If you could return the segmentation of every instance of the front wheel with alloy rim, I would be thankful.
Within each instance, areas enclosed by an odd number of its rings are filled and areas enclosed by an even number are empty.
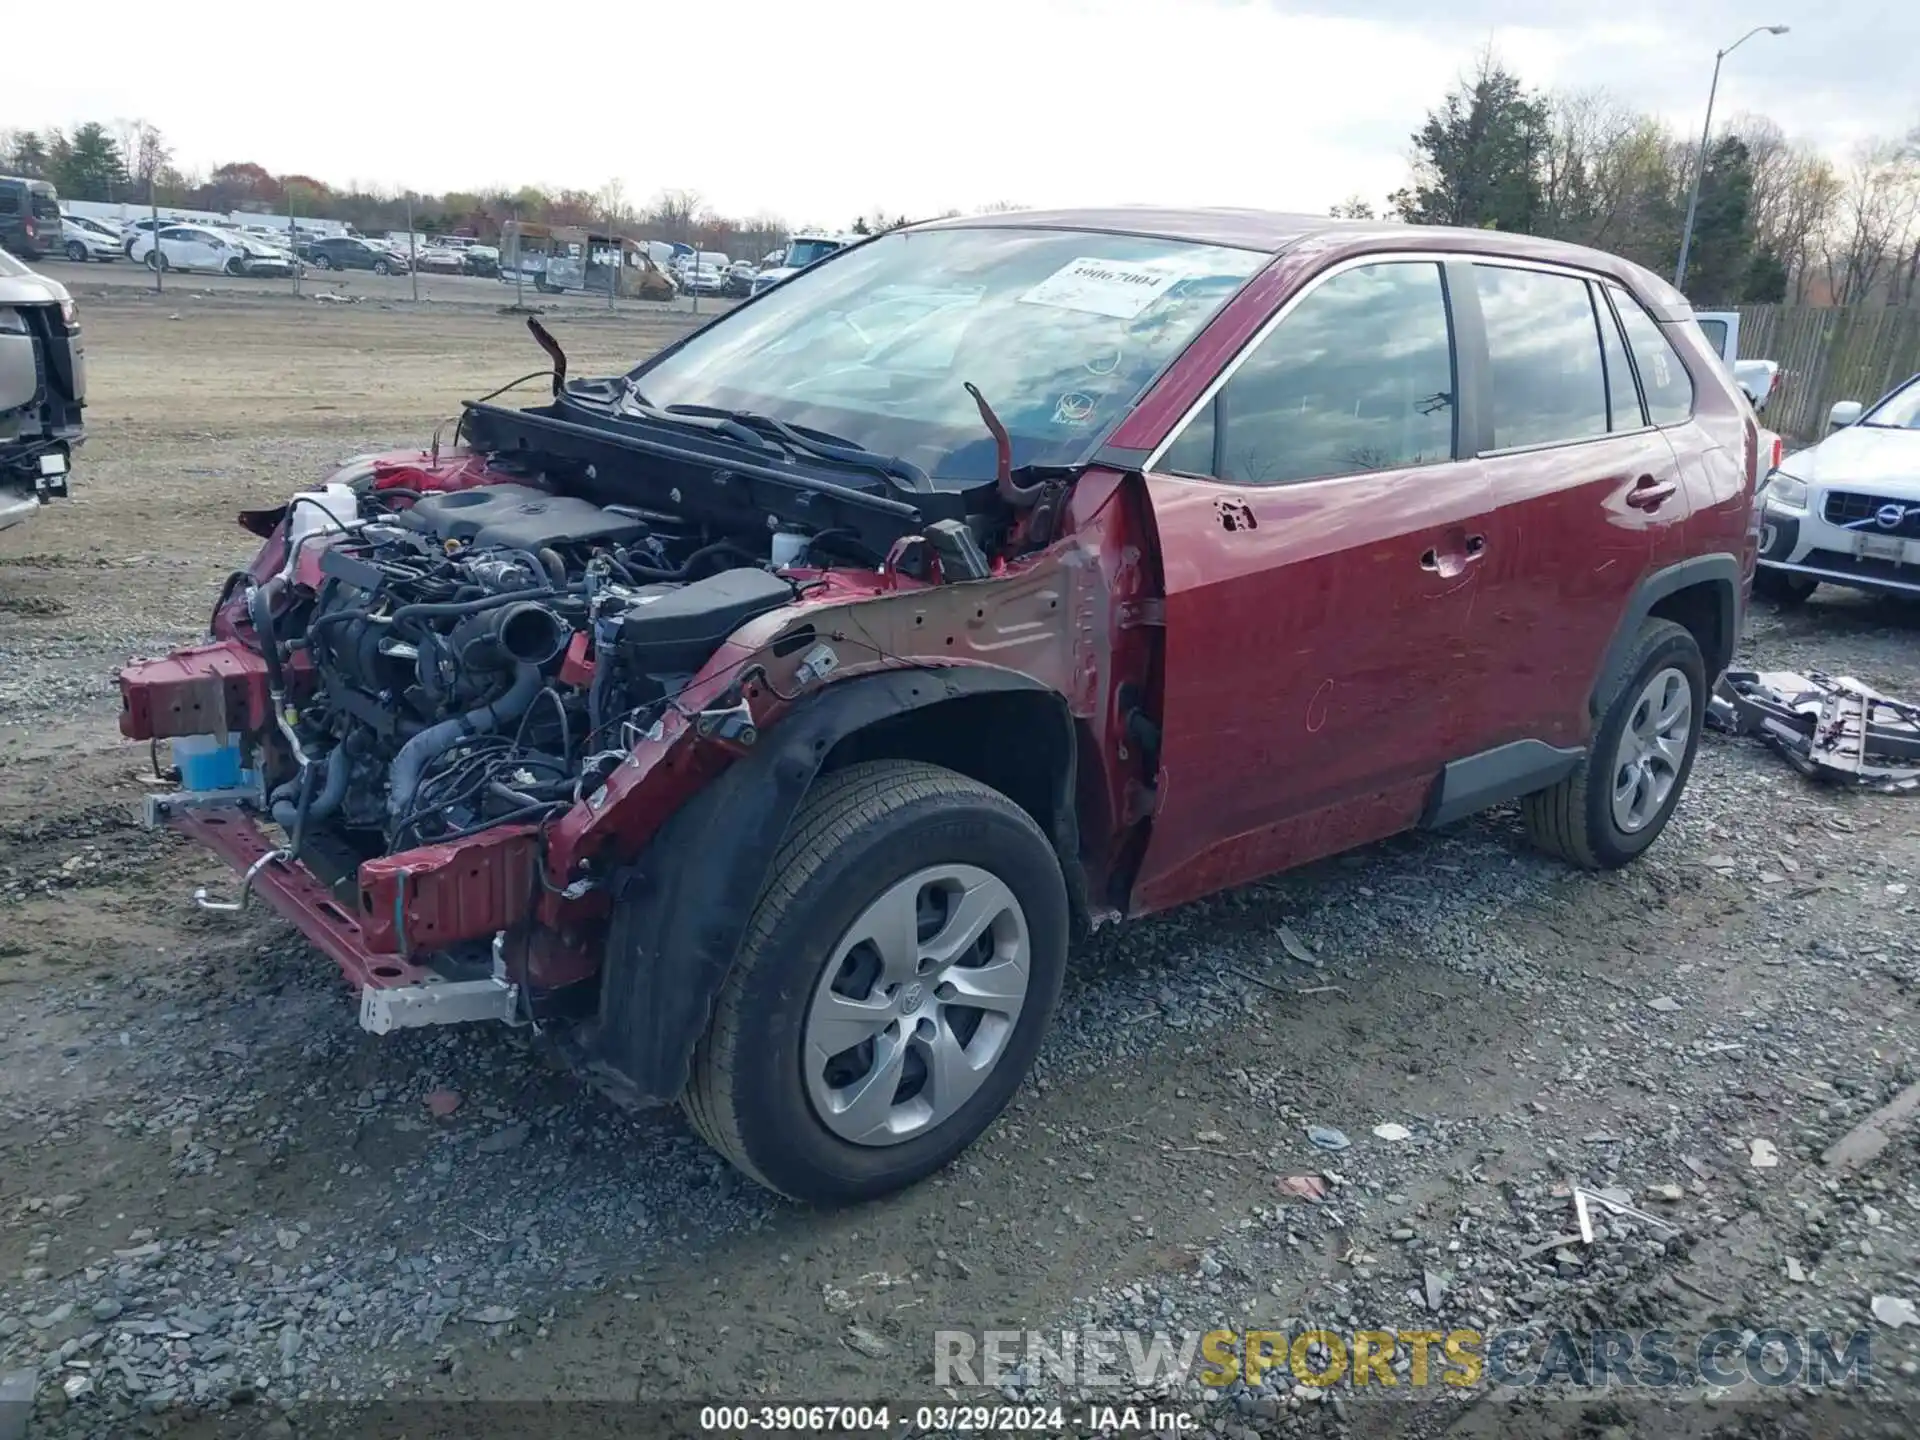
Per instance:
[[[1573,774],[1553,787],[1524,798],[1523,813],[1530,838],[1540,847],[1586,869],[1615,869],[1642,854],[1664,829],[1684,789],[1694,761],[1708,697],[1703,656],[1693,635],[1678,623],[1655,619],[1643,623],[1622,669],[1623,677],[1598,722],[1590,751]]]
[[[1068,900],[1056,853],[1032,818],[1005,795],[954,772],[915,762],[881,761],[853,766],[820,779],[794,817],[695,1057],[684,1108],[701,1136],[746,1173],[791,1198],[823,1203],[856,1202],[907,1186],[949,1162],[999,1115],[1031,1064],[1060,992],[1067,946]]]
[[[69,241],[65,247],[65,252],[69,260],[75,263],[84,263],[89,257],[88,250],[82,242],[76,241]]]

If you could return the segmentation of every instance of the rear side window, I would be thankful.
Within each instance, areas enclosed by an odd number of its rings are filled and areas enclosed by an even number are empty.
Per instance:
[[[1599,333],[1587,282],[1575,276],[1487,265],[1474,265],[1475,284],[1486,327],[1494,450],[1584,440],[1608,433],[1607,389]]]
[[[20,213],[20,187],[6,184],[0,182],[0,214],[14,215]]]
[[[1605,363],[1611,429],[1616,432],[1629,431],[1641,428],[1647,424],[1635,378],[1617,319],[1596,286],[1594,292]]]
[[[1252,353],[1165,453],[1160,469],[1239,484],[1266,485],[1449,461],[1454,449],[1453,359],[1447,298],[1439,266],[1424,261],[1367,265],[1335,275],[1310,291]]]
[[[1608,288],[1619,313],[1636,366],[1650,422],[1657,426],[1682,423],[1692,416],[1694,404],[1694,388],[1690,374],[1660,326],[1630,294],[1611,284]]]

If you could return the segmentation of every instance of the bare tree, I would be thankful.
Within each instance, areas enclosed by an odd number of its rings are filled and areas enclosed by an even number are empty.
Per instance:
[[[1841,184],[1831,162],[1809,146],[1792,144],[1775,123],[1764,117],[1740,117],[1732,128],[1747,146],[1753,181],[1749,211],[1756,250],[1776,256],[1789,277],[1789,292],[1795,303],[1804,303],[1819,266],[1822,246],[1833,221]]]
[[[704,200],[697,191],[685,189],[668,189],[656,195],[643,219],[646,224],[660,239],[689,244],[693,238],[697,219],[706,208]]]
[[[1920,165],[1906,146],[1886,142],[1872,142],[1861,147],[1841,180],[1834,222],[1825,247],[1826,263],[1835,304],[1858,304],[1875,298],[1892,299],[1893,282],[1903,279],[1902,270],[1920,218]]]
[[[630,226],[636,218],[633,207],[626,195],[624,183],[620,178],[614,177],[601,186],[595,197],[598,209],[612,227],[617,229]]]

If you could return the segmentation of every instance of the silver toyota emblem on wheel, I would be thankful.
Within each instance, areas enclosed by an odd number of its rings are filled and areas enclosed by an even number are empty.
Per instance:
[[[1907,514],[1907,508],[1903,505],[1895,503],[1881,505],[1875,514],[1876,523],[1883,529],[1895,529],[1901,524]]]

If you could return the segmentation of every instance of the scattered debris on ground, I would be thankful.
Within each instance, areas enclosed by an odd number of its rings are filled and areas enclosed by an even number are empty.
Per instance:
[[[1730,671],[1723,677],[1708,714],[1712,722],[1732,733],[1759,736],[1804,774],[1832,783],[1862,785],[1890,792],[1910,792],[1920,788],[1920,706],[1893,699],[1850,677],[1831,677],[1818,673]]]

